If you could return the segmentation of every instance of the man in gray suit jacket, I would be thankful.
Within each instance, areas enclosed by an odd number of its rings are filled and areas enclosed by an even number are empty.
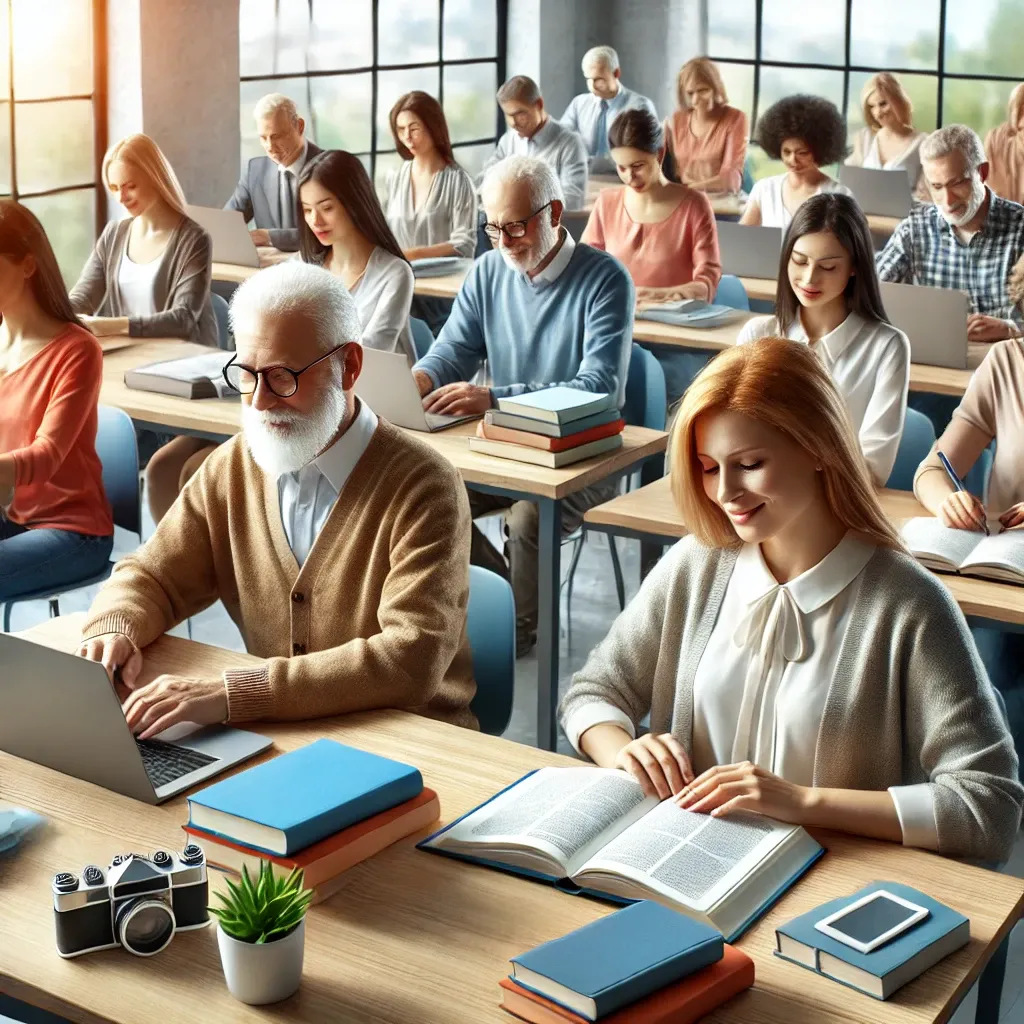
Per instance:
[[[299,244],[296,203],[298,177],[305,163],[321,152],[320,148],[304,138],[304,120],[299,116],[294,102],[282,94],[270,94],[259,100],[254,110],[260,141],[268,156],[251,159],[230,200],[226,203],[225,208],[241,211],[247,222],[255,220],[256,228],[250,232],[255,245],[272,246],[282,251],[297,251]]]

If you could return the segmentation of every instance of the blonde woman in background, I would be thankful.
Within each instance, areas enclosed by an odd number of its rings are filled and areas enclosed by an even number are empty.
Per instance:
[[[1007,121],[992,129],[985,138],[984,148],[989,167],[989,174],[986,182],[997,195],[1017,203],[1024,203],[1024,83],[1017,85],[1010,94],[1007,110]]]
[[[700,57],[689,60],[681,69],[677,79],[678,108],[664,123],[666,141],[679,181],[696,189],[712,192],[738,192],[741,187],[749,134],[748,119],[743,112],[729,105],[725,87],[717,67],[709,58]]]
[[[865,125],[856,136],[853,153],[846,162],[852,165],[885,170],[905,169],[907,173],[914,196],[926,202],[930,201],[921,168],[920,145],[927,133],[914,129],[912,102],[897,76],[888,72],[879,72],[866,82],[860,94]]]

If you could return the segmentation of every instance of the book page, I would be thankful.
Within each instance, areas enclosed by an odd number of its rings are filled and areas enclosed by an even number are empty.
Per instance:
[[[993,567],[1005,569],[1011,578],[1020,577],[1017,582],[1024,583],[1024,530],[1018,529],[996,533],[1001,527],[997,524],[990,536],[982,539],[962,563],[961,568],[967,570],[973,567]]]
[[[944,563],[943,567],[958,569],[970,556],[975,547],[986,538],[979,532],[948,528],[936,517],[917,517],[907,521],[899,533],[911,552],[923,562]]]

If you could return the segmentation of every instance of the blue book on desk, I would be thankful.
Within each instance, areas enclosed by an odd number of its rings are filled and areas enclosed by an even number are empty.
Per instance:
[[[499,398],[498,407],[501,412],[544,422],[562,425],[606,411],[615,406],[615,397],[605,393],[596,393],[564,386],[555,386],[519,395]]]
[[[189,824],[261,851],[282,856],[290,855],[343,829],[418,796],[423,788],[422,776],[417,768],[327,739],[322,739],[235,774],[189,797]]]
[[[641,901],[513,958],[513,979],[520,985],[592,1021],[604,1017],[722,959],[724,942],[719,931],[651,901]]]
[[[886,999],[905,984],[969,941],[969,919],[916,889],[899,883],[878,881],[851,895],[830,901],[776,928],[776,955],[880,999]],[[815,926],[819,921],[877,890],[884,890],[930,911],[925,919],[870,953],[863,953],[819,931]]]

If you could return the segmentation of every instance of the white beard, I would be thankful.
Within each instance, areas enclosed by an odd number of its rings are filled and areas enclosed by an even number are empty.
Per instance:
[[[510,256],[504,248],[500,250],[506,266],[515,272],[525,274],[535,269],[556,246],[559,239],[559,229],[551,224],[549,219],[545,219],[539,229],[536,244],[525,254],[517,258]]]
[[[258,410],[249,405],[243,405],[243,435],[253,459],[264,472],[275,479],[287,473],[295,472],[309,463],[327,447],[341,425],[345,414],[344,392],[338,385],[324,389],[321,401],[310,414],[301,414],[289,409]],[[291,428],[286,435],[281,435],[268,424],[285,422]]]
[[[979,177],[975,176],[972,183],[972,192],[965,211],[961,214],[953,216],[940,208],[940,212],[943,217],[951,226],[960,227],[970,222],[976,215],[984,202],[986,195],[986,187]]]

